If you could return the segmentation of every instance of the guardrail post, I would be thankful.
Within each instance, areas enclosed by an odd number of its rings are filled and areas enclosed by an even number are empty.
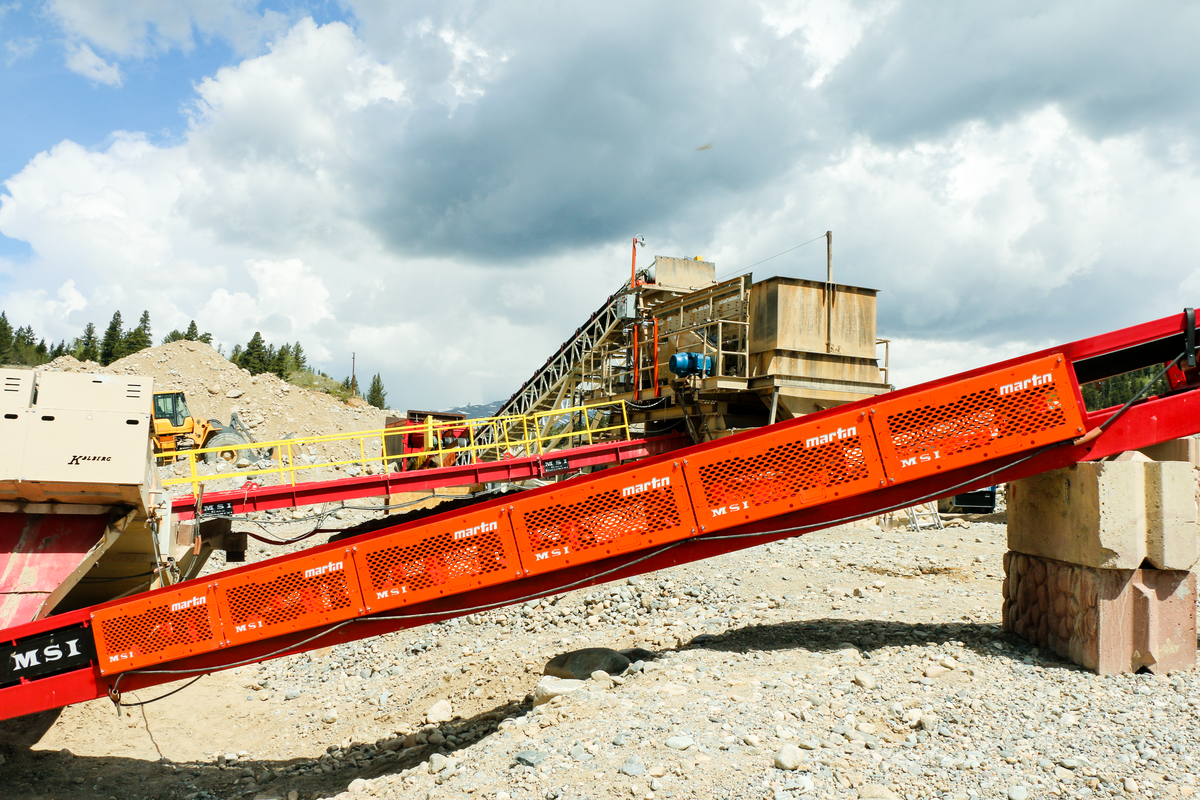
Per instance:
[[[187,457],[188,457],[191,481],[192,495],[194,499],[198,496],[199,484],[194,453],[189,450]]]

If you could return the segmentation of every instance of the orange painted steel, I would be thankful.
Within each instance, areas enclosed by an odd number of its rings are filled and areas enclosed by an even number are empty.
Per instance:
[[[1056,354],[980,375],[873,405],[869,412],[890,482],[908,481],[1018,451],[1067,439],[1083,433],[1083,414],[1077,402],[1073,380],[1062,355]]]
[[[565,482],[561,488],[530,501],[518,500],[512,504],[510,512],[518,549],[527,574],[538,574],[692,536],[697,533],[697,526],[679,462],[668,461],[612,475]]]
[[[427,524],[416,523],[411,529],[357,546],[353,553],[367,611],[378,612],[521,578],[523,574],[507,510],[503,508],[492,508]]]
[[[136,598],[116,606],[103,608],[91,614],[100,673],[109,675],[218,649],[225,644],[216,596],[211,583],[203,586],[193,585],[144,598]]]
[[[604,559],[774,517],[1068,439],[1082,433],[1084,423],[1073,375],[1056,353],[841,412],[781,424],[702,447],[681,458],[661,456],[648,463],[577,478],[508,503],[405,526],[348,547],[294,555],[179,590],[106,607],[91,616],[104,676],[187,656],[308,629]]]
[[[780,428],[772,426],[739,441],[737,447],[711,449],[687,458],[684,463],[689,488],[702,531],[713,531],[774,516],[837,498],[871,491],[885,484],[886,476],[869,422],[862,411],[854,411]]]
[[[294,631],[312,628],[322,624],[350,619],[366,612],[354,564],[352,547],[340,551],[330,551],[290,558],[256,569],[213,581],[225,625],[225,632],[228,644],[240,644]]]

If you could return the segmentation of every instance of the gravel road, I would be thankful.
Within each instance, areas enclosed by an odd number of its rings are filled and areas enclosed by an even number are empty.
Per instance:
[[[977,521],[967,527],[915,532],[844,527],[545,600],[206,677],[177,695],[117,716],[108,700],[70,708],[30,752],[10,752],[0,770],[4,798],[184,798],[397,798],[527,800],[626,798],[902,798],[1188,797],[1198,782],[1200,681],[1196,674],[1095,676],[999,631],[1004,525]],[[530,696],[548,659],[584,647],[635,647],[661,654],[621,676],[584,681],[576,690],[534,708]],[[146,700],[164,688],[134,693]]]

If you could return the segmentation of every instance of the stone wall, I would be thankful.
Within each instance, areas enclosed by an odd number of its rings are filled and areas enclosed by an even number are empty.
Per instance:
[[[1157,674],[1191,667],[1195,664],[1196,626],[1196,578],[1193,572],[1177,570],[1113,570],[1092,568],[1009,551],[1005,556],[1003,628],[1089,669],[1106,674],[1146,669]]]

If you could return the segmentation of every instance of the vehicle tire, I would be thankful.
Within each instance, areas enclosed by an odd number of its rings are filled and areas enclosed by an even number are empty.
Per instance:
[[[248,444],[247,440],[237,433],[229,430],[224,430],[211,437],[204,447],[209,448],[236,447],[234,446]],[[241,453],[250,457],[249,451],[241,451],[229,449],[204,454],[205,463],[215,464],[219,458],[234,464]]]

